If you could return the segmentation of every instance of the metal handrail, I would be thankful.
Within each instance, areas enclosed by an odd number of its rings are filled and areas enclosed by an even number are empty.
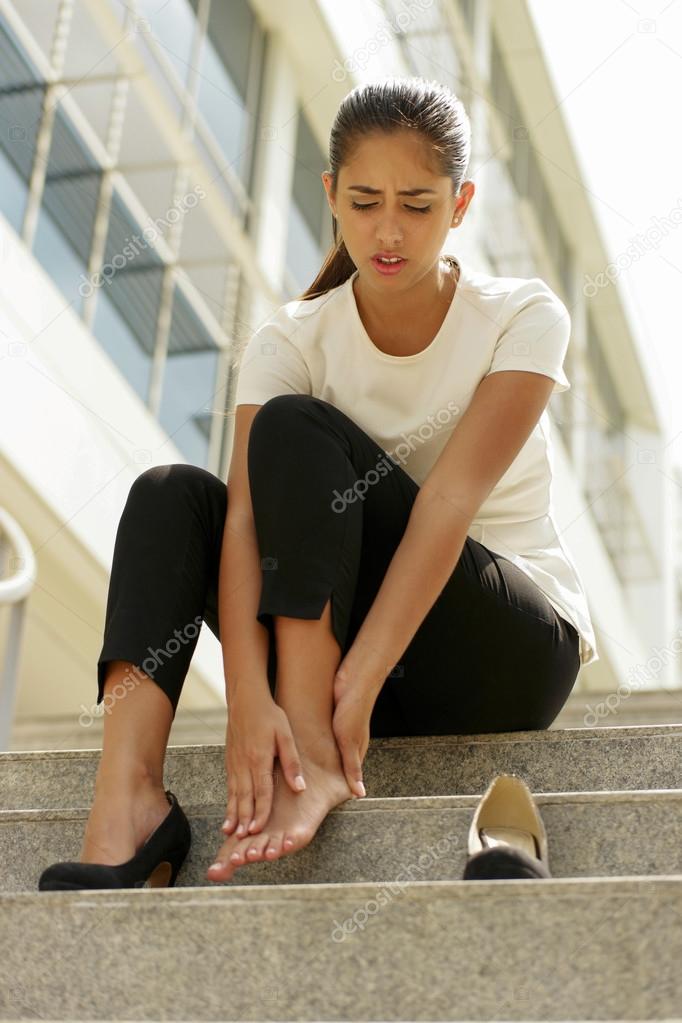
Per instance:
[[[37,563],[30,541],[16,521],[6,510],[0,507],[0,552],[8,545],[11,555],[11,572],[7,578],[0,579],[0,605],[7,604],[11,606],[4,667],[0,684],[0,750],[8,751],[13,722],[16,698],[19,655],[24,624],[27,599],[35,580]]]

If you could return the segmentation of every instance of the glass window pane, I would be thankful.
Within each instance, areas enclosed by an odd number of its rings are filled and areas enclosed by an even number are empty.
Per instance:
[[[293,188],[293,196],[307,223],[314,238],[321,239],[324,217],[330,213],[323,184],[320,175],[327,167],[326,157],[318,145],[304,114],[300,110],[297,122],[297,131]]]
[[[21,233],[26,202],[27,192],[26,184],[0,148],[0,210],[17,233]]]
[[[299,108],[292,194],[288,230],[286,262],[292,275],[302,289],[308,286],[318,273],[323,259],[323,252],[332,243],[328,226],[331,216],[320,174],[327,168],[326,158],[316,141],[304,115]]]
[[[202,50],[201,77],[198,94],[198,107],[232,167],[239,173],[242,160],[242,152],[245,147],[247,127],[247,116],[243,98],[223,64],[210,39],[207,39]]]
[[[286,265],[297,284],[298,288],[302,291],[310,285],[319,272],[323,259],[319,243],[313,236],[298,204],[292,201],[290,209],[287,241],[286,260]]]
[[[151,357],[141,346],[136,338],[105,292],[101,290],[98,295],[93,328],[93,332],[101,345],[146,405],[151,367]]]
[[[67,116],[60,109],[56,112],[41,207],[34,242],[34,253],[77,311],[81,311],[82,301],[79,286],[83,284],[89,256],[95,215],[99,198],[101,171],[94,158],[87,149]]]
[[[181,81],[186,82],[188,75],[196,18],[191,5],[185,0],[137,0],[138,14],[149,22],[151,33],[175,69]]]
[[[133,217],[116,189],[113,194],[104,259],[100,277],[93,282],[97,287],[96,310],[92,331],[146,402],[148,376],[147,365],[153,354],[162,280],[164,269],[161,259],[144,236],[142,228]],[[100,303],[105,303],[105,308],[100,312]]]
[[[41,207],[34,240],[33,253],[76,312],[80,315],[82,310],[83,297],[79,288],[86,286],[86,265],[78,256],[46,209]]]
[[[247,183],[251,156],[249,141],[249,114],[248,105],[253,99],[249,94],[250,59],[254,34],[260,30],[254,14],[247,0],[232,0],[228,3],[213,2],[210,8],[207,36],[202,47],[199,71],[198,108],[242,182]],[[192,3],[196,10],[196,0]]]
[[[214,395],[217,387],[216,376],[218,360],[218,351],[215,342],[195,312],[180,288],[176,285],[174,290],[171,328],[168,353],[164,374],[161,406],[159,420],[183,454],[191,463],[207,468],[210,430],[213,417]]]
[[[45,85],[40,79],[37,71],[24,55],[19,44],[7,24],[0,22],[0,209],[19,233],[22,224],[28,183],[33,165],[36,138],[40,123]]]

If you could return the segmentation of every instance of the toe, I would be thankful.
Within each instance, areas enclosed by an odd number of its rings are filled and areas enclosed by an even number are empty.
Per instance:
[[[277,833],[269,835],[269,840],[265,848],[264,853],[265,859],[272,860],[279,857],[282,853],[282,843],[283,837],[282,833]]]
[[[232,866],[222,860],[216,860],[216,862],[220,866],[211,865],[208,869],[207,875],[209,880],[218,881],[229,880],[232,874]]]
[[[229,858],[230,863],[240,866],[249,861],[248,850],[253,846],[257,846],[256,840],[251,837],[240,840],[231,852]]]
[[[265,848],[267,847],[269,840],[269,835],[265,833],[254,838],[249,841],[246,853],[248,861],[255,861],[263,858]]]

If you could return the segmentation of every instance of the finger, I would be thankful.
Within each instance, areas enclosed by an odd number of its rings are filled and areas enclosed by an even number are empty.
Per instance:
[[[290,731],[285,730],[277,733],[278,753],[281,767],[287,782],[294,792],[304,791],[306,785],[302,765],[294,738]]]
[[[365,797],[366,793],[362,779],[362,766],[357,745],[353,742],[346,742],[339,747],[341,753],[344,773],[349,786],[352,792],[356,794],[359,798]]]
[[[248,833],[253,834],[261,830],[265,824],[270,814],[274,784],[274,777],[272,769],[268,771],[263,764],[261,769],[254,777],[255,805],[254,818],[248,828]]]
[[[252,780],[250,770],[244,770],[239,777],[238,811],[239,821],[235,834],[239,837],[245,837],[248,827],[253,817],[253,801]]]
[[[238,808],[236,779],[232,770],[228,770],[228,797],[226,813],[226,817],[221,829],[226,835],[232,834],[237,827],[238,819]]]

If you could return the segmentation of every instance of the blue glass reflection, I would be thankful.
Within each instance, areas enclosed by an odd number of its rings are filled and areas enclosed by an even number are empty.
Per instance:
[[[26,202],[27,192],[26,184],[0,149],[0,209],[17,234],[21,233]]]
[[[146,405],[149,385],[151,366],[150,356],[145,352],[111,301],[104,287],[97,292],[96,309],[93,326],[93,332],[104,349],[109,355],[126,379]]]
[[[168,350],[164,374],[159,420],[177,446],[191,463],[207,468],[210,430],[213,417],[212,410],[216,404],[214,396],[217,387],[216,378],[218,362],[218,350],[213,339],[181,288],[175,285]]]
[[[33,253],[79,316],[82,310],[83,298],[78,289],[83,283],[86,267],[83,261],[77,256],[72,247],[58,228],[43,205],[40,210],[34,241]]]

